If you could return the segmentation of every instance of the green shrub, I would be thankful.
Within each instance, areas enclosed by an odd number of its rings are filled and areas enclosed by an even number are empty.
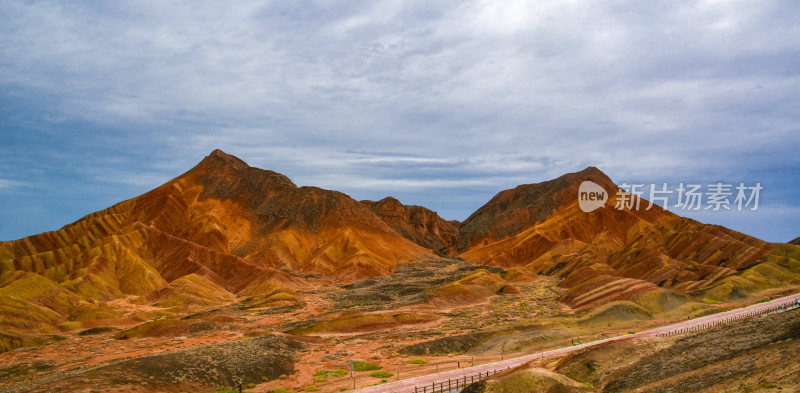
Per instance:
[[[765,389],[773,389],[777,387],[777,385],[767,380],[766,378],[762,377],[759,380],[759,386]]]
[[[390,372],[386,371],[375,371],[370,374],[370,377],[379,378],[389,378],[393,376],[394,375]]]
[[[313,385],[309,385],[304,388],[304,391],[317,391],[320,389],[317,386]]]
[[[362,361],[354,361],[352,362],[354,371],[365,371],[378,370],[382,368],[381,366],[374,364]]]
[[[283,388],[277,388],[269,390],[269,393],[292,393],[292,392]]]
[[[346,375],[349,373],[345,370],[341,369],[336,369],[332,370],[319,370],[314,376],[314,382],[325,382],[329,380],[329,379],[341,377]]]
[[[424,359],[420,358],[416,358],[408,360],[409,363],[414,364],[418,364],[423,365],[421,364],[425,364],[428,362]]]

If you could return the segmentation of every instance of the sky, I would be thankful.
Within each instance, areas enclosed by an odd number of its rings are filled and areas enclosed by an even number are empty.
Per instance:
[[[285,174],[297,184],[340,190],[357,199],[379,199],[391,194],[407,204],[425,205],[447,219],[463,220],[501,190],[596,166],[619,184],[731,184],[762,185],[757,211],[673,211],[709,223],[724,225],[768,241],[784,243],[800,235],[800,154],[800,8],[796,1],[509,1],[169,2],[23,2],[0,0],[0,241],[56,229],[87,214],[141,194],[185,172],[217,147],[256,166]]]

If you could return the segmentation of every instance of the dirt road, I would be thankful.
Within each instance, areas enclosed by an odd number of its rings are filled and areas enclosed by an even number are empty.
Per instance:
[[[696,330],[738,319],[761,315],[784,304],[794,304],[800,297],[800,293],[798,293],[770,301],[694,319],[676,323],[632,334],[614,337],[577,345],[561,348],[480,365],[423,376],[356,390],[360,393],[414,393],[417,386],[417,392],[423,392],[423,386],[428,393],[432,391],[431,386],[436,384],[438,390],[439,383],[448,381],[473,377],[481,373],[492,372],[516,367],[525,363],[541,358],[562,356],[568,353],[607,342],[629,339],[637,337],[649,337],[673,334],[685,331]]]

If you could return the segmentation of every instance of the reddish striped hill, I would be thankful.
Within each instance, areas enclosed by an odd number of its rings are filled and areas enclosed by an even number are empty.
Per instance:
[[[242,296],[269,296],[281,292],[290,294],[308,285],[299,276],[313,274],[341,282],[390,273],[398,263],[427,257],[433,254],[395,232],[369,209],[345,194],[313,187],[298,187],[282,174],[251,167],[237,158],[216,150],[188,172],[145,194],[89,215],[58,230],[7,242],[0,242],[0,331],[0,347],[16,347],[30,334],[48,334],[80,326],[86,320],[120,320],[124,316],[101,306],[103,302],[135,296],[140,302],[181,306],[221,304]]]
[[[458,248],[464,260],[565,278],[561,285],[568,290],[561,300],[574,307],[583,307],[625,298],[638,293],[664,289],[722,300],[737,298],[761,289],[797,283],[800,266],[781,256],[791,252],[797,258],[797,247],[784,244],[771,244],[724,227],[704,224],[672,213],[655,206],[646,211],[649,202],[642,200],[639,210],[615,209],[617,186],[600,170],[590,167],[583,170],[541,183],[523,185],[501,192],[467,219],[459,228]],[[611,197],[604,207],[589,213],[583,212],[578,205],[578,187],[584,180],[590,180],[602,186]]]
[[[394,230],[405,237],[424,247],[432,250],[442,255],[452,255],[456,254],[455,245],[457,237],[457,228],[460,223],[456,221],[446,221],[435,212],[421,206],[405,205],[393,197],[387,197],[376,202],[366,200],[360,202],[367,206]]]

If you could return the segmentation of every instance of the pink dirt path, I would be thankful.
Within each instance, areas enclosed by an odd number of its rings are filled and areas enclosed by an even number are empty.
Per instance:
[[[431,384],[443,382],[447,383],[448,379],[453,380],[467,378],[483,373],[503,370],[516,367],[534,360],[544,357],[553,357],[562,356],[568,353],[607,342],[629,339],[639,337],[651,337],[666,334],[670,334],[686,330],[699,329],[734,319],[739,319],[760,314],[784,304],[792,303],[800,299],[800,293],[798,293],[770,301],[694,319],[659,327],[633,334],[629,334],[547,351],[455,370],[446,371],[366,388],[358,389],[357,393],[413,393],[415,386],[419,388],[418,392],[422,392],[422,387],[427,385],[427,391],[431,392]]]

